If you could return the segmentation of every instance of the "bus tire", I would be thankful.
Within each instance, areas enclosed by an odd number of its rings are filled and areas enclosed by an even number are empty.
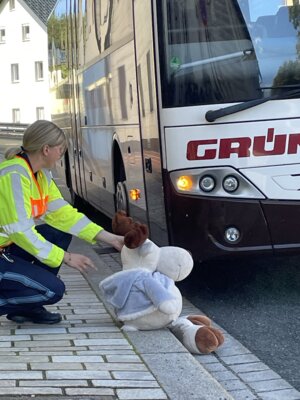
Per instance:
[[[119,182],[116,184],[115,201],[115,210],[118,211],[125,211],[128,216],[129,214],[129,208],[127,191],[125,182]]]

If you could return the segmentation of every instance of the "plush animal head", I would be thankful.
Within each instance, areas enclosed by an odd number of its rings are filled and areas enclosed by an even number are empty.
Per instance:
[[[112,229],[114,233],[120,235],[124,236],[124,243],[129,249],[134,249],[142,245],[146,240],[149,236],[149,231],[147,226],[138,222],[134,222],[132,218],[127,216],[124,211],[118,211],[114,216],[112,222]]]
[[[193,267],[193,260],[189,252],[182,248],[171,246],[159,247],[148,239],[149,233],[147,226],[141,223],[135,222],[122,211],[118,211],[115,215],[112,222],[112,228],[115,234],[124,235],[124,246],[121,252],[122,265],[124,270],[136,268],[145,268],[152,272],[157,271],[167,276],[175,281],[180,281],[187,277],[190,273]]]
[[[160,255],[156,269],[161,273],[166,275],[175,281],[180,281],[184,279],[191,273],[193,266],[193,259],[190,253],[186,250],[180,247],[172,246],[165,246],[160,248]]]
[[[124,235],[124,246],[121,252],[121,259],[124,270],[136,268],[146,268],[153,272],[156,268],[159,256],[159,248],[152,242],[148,239],[149,231],[147,226],[138,222],[134,222],[130,216],[129,218],[124,211],[118,211],[113,218],[112,223],[112,229],[114,233]]]

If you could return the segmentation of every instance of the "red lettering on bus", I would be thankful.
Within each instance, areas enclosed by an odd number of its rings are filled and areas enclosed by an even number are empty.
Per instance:
[[[269,128],[266,136],[256,136],[253,138],[248,137],[228,138],[192,141],[188,142],[187,147],[187,160],[209,160],[217,158],[222,159],[226,159],[230,158],[232,154],[237,154],[238,158],[250,157],[253,156],[257,157],[290,154],[297,154],[300,150],[300,133],[286,134],[274,134],[274,128]],[[215,145],[215,146],[207,148],[205,146],[208,145]],[[219,148],[218,157],[217,155],[217,151]],[[268,142],[270,148],[268,148]]]
[[[221,139],[220,142],[219,158],[222,159],[226,158],[230,158],[230,155],[235,153],[238,154],[238,157],[249,157],[250,153],[251,139],[247,137],[243,137],[239,138]],[[235,147],[234,144],[238,144]]]
[[[286,140],[287,136],[285,135],[276,135],[273,144],[273,149],[268,150],[264,147],[267,141],[265,136],[260,136],[254,137],[253,146],[253,155],[256,156],[280,155],[281,155],[285,153],[286,144]]]
[[[298,149],[298,147],[300,144],[300,134],[298,133],[294,134],[291,134],[289,138],[288,147],[287,153],[290,154],[296,154]]]
[[[216,149],[204,149],[204,153],[203,155],[199,155],[199,148],[201,148],[201,146],[206,145],[217,144],[217,139],[211,139],[209,140],[200,140],[192,141],[188,142],[187,147],[187,159],[190,160],[197,160],[212,159],[216,158]]]

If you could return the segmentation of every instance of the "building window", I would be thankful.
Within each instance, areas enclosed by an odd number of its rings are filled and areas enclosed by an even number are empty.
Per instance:
[[[19,64],[11,64],[11,79],[13,83],[15,83],[19,82]]]
[[[27,24],[23,24],[22,27],[22,40],[25,41],[29,41],[30,39],[30,26]]]
[[[44,79],[43,66],[43,62],[41,61],[36,61],[35,64],[35,73],[36,81],[40,81]]]
[[[44,107],[37,107],[36,110],[36,116],[37,120],[43,120],[44,118]]]
[[[10,11],[15,10],[15,0],[9,0],[9,9],[12,10]]]
[[[5,34],[5,30],[4,28],[0,28],[0,43],[5,43],[6,39]]]
[[[20,123],[20,109],[15,108],[13,109],[12,110],[12,117],[13,123]]]

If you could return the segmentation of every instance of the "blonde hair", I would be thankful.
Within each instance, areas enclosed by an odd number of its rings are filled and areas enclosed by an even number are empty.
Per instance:
[[[14,156],[22,151],[29,153],[35,153],[41,151],[44,146],[48,145],[52,147],[60,145],[67,145],[66,137],[63,131],[56,125],[53,122],[45,120],[38,120],[28,126],[24,133],[22,146],[16,147],[11,148],[6,151],[5,155],[5,159],[12,159]]]

